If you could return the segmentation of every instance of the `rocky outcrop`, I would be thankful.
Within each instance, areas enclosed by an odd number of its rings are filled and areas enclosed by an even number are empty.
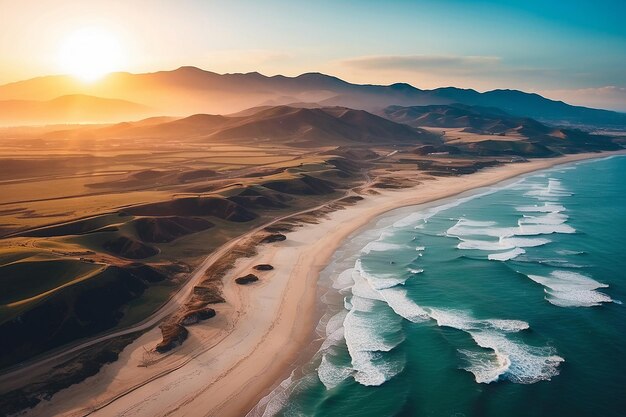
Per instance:
[[[265,237],[261,240],[261,243],[270,243],[282,241],[286,240],[286,236],[280,233],[275,233],[269,235]]]
[[[258,277],[253,274],[249,274],[242,277],[237,278],[236,277],[235,282],[240,285],[246,285],[250,283],[258,281]]]
[[[184,326],[195,324],[201,321],[209,319],[216,315],[216,311],[211,308],[207,307],[202,309],[193,311],[187,312],[183,318],[182,317],[181,324]]]
[[[188,331],[183,325],[179,324],[172,324],[165,326],[161,326],[163,337],[162,341],[156,346],[155,350],[160,353],[165,353],[171,350],[180,345],[187,339],[188,335]]]

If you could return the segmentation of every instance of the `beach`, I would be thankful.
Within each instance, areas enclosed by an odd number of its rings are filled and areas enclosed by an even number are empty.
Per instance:
[[[319,319],[318,306],[318,276],[335,251],[347,237],[369,224],[374,218],[393,209],[426,203],[455,196],[466,191],[496,184],[527,173],[574,161],[605,156],[611,153],[594,153],[570,155],[558,158],[535,160],[485,169],[470,175],[438,178],[426,181],[414,187],[400,190],[378,190],[378,195],[364,195],[364,200],[354,205],[329,213],[316,224],[306,224],[288,233],[285,241],[260,246],[253,257],[239,259],[223,280],[223,295],[227,302],[215,306],[218,315],[205,323],[189,326],[190,338],[180,347],[159,359],[146,354],[161,338],[157,327],[144,334],[122,352],[118,361],[105,366],[97,375],[58,393],[49,401],[42,402],[26,415],[100,415],[149,416],[160,415],[243,416],[289,374],[294,367],[313,353],[309,347],[315,335],[314,329]],[[256,264],[272,264],[275,270],[258,273],[260,281],[242,287],[234,283],[234,278],[248,274]]]

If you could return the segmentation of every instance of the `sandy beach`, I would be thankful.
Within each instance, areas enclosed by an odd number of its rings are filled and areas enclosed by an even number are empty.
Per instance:
[[[339,245],[350,235],[383,213],[400,207],[420,204],[454,196],[465,191],[490,185],[538,170],[573,161],[607,156],[613,153],[571,155],[559,158],[535,160],[486,169],[474,174],[458,177],[442,177],[424,182],[416,187],[399,190],[383,190],[377,195],[366,195],[364,200],[353,206],[330,213],[317,224],[308,224],[288,233],[286,241],[261,246],[257,255],[239,260],[223,279],[223,291],[226,302],[215,306],[217,317],[189,327],[189,340],[166,356],[159,357],[146,353],[160,341],[160,330],[155,328],[145,333],[122,352],[118,361],[105,366],[97,375],[58,393],[49,401],[44,401],[26,414],[32,416],[164,416],[171,415],[228,417],[244,415],[278,383],[287,377],[310,343],[317,320],[317,282],[320,270],[324,268]],[[234,278],[250,273],[254,264],[272,264],[275,270],[257,273],[260,281],[246,286],[235,285]]]

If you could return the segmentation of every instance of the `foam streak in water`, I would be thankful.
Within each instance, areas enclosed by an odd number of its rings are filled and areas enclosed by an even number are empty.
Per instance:
[[[614,301],[609,296],[596,290],[599,288],[606,288],[608,286],[580,273],[560,270],[556,270],[547,276],[531,275],[526,275],[532,280],[544,286],[546,293],[546,299],[552,304],[561,307],[588,307],[597,306],[602,303]]]
[[[468,333],[480,348],[488,349],[487,351],[459,350],[467,363],[464,369],[474,374],[477,383],[489,383],[502,379],[506,379],[512,382],[527,384],[549,379],[558,374],[558,366],[564,360],[548,347],[534,347],[512,339],[507,335],[528,328],[528,323],[512,320],[478,320],[474,319],[466,313],[453,310],[435,309],[428,309],[430,315],[439,325],[454,328]]]

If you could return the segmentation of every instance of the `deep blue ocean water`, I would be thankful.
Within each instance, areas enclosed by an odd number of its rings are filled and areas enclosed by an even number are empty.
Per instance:
[[[348,240],[323,273],[327,311],[317,330],[325,340],[311,363],[304,367],[304,374],[284,382],[268,399],[265,415],[300,416],[484,416],[488,417],[577,416],[626,417],[626,305],[626,220],[626,157],[615,157],[562,166],[427,206],[410,207],[390,212]]]

